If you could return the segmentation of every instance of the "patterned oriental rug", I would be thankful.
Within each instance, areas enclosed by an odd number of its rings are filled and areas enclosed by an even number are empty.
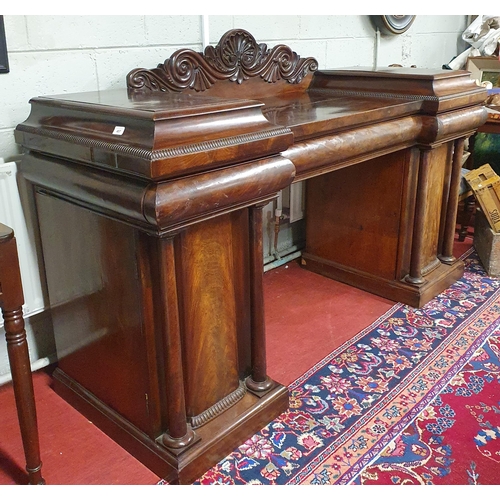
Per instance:
[[[236,484],[292,485],[317,484],[500,484],[500,281],[486,275],[475,253],[471,250],[462,257],[466,265],[464,277],[419,310],[399,303],[351,340],[333,352],[289,386],[290,408],[202,476],[195,484]]]
[[[351,484],[424,484],[441,485],[478,484],[500,485],[500,332],[495,332],[483,345],[436,399],[389,445],[382,452],[373,463],[363,468]]]

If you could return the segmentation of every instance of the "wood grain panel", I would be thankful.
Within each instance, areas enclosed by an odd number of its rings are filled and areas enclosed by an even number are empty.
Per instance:
[[[44,257],[59,364],[59,368],[149,435],[152,431],[147,400],[149,389],[145,345],[142,329],[140,290],[136,265],[136,232],[128,226],[96,215],[86,210],[44,195],[37,195],[37,204],[41,229]]]
[[[403,195],[405,164],[405,152],[399,152],[307,180],[306,212],[307,216],[306,243],[306,252],[324,259],[387,279],[394,279],[398,253],[400,225],[400,217]]]
[[[233,225],[231,216],[226,215],[190,227],[181,235],[179,252],[183,278],[179,283],[184,283],[182,312],[184,336],[183,350],[185,361],[186,404],[188,416],[196,416],[210,407],[236,389],[238,385],[237,313],[241,310],[241,304],[237,304],[233,278],[234,261],[232,232]]]
[[[449,173],[449,169],[451,158],[451,149],[452,143],[447,143],[438,147],[430,152],[431,158],[430,163],[428,189],[430,194],[426,197],[424,221],[424,235],[421,248],[422,266],[423,271],[434,263],[437,263],[438,247],[441,227],[444,222],[442,215],[443,213],[443,201],[445,180]]]

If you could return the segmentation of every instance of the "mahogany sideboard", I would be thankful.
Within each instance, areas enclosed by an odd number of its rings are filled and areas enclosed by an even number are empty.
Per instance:
[[[293,182],[306,181],[306,246],[301,259],[304,268],[418,308],[461,277],[464,265],[452,255],[463,143],[486,119],[485,90],[475,85],[468,72],[395,68],[319,71],[315,58],[301,58],[284,44],[270,49],[239,28],[226,33],[217,45],[199,53],[183,48],[153,70],[137,69],[127,74],[127,89],[32,98],[30,117],[16,128],[16,138],[26,151],[20,168],[34,187],[58,354],[57,390],[130,452],[159,475],[174,483],[190,483],[288,407],[288,390],[267,376],[263,290],[262,208]]]

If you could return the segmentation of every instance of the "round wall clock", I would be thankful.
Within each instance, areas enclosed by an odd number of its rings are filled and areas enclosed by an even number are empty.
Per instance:
[[[372,15],[371,18],[376,27],[380,29],[381,33],[387,35],[396,35],[401,34],[407,31],[410,27],[414,21],[416,17],[415,15]]]

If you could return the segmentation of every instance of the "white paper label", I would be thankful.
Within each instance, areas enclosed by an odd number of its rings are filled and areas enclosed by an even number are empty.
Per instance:
[[[125,127],[123,126],[115,126],[115,127],[112,133],[114,135],[123,135],[124,131],[125,131]]]

